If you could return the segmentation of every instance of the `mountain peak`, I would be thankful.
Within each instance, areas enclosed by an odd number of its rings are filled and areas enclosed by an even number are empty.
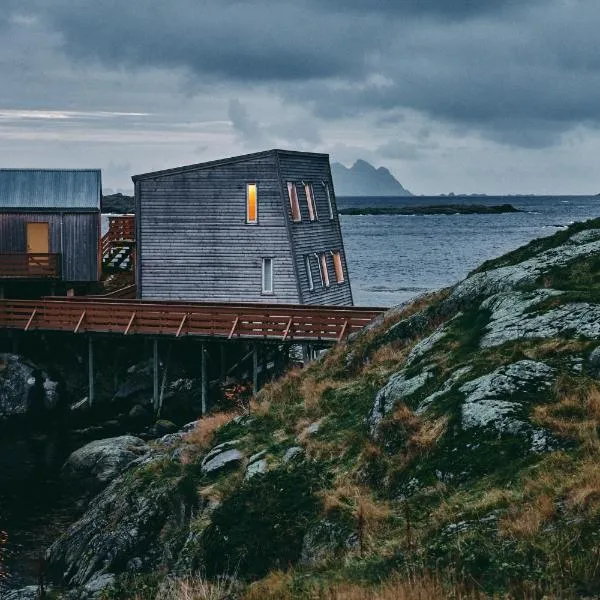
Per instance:
[[[364,159],[357,159],[350,169],[337,162],[332,164],[332,172],[336,193],[341,196],[412,196],[411,192],[405,189],[386,167],[381,166],[376,168]]]

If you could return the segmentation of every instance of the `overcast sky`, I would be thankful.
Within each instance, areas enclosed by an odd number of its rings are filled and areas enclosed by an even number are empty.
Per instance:
[[[600,192],[600,2],[594,0],[62,0],[1,0],[0,25],[0,167],[101,167],[105,188],[131,189],[130,175],[275,147],[326,152],[347,166],[359,158],[388,167],[407,188],[418,194],[458,192],[587,194]]]

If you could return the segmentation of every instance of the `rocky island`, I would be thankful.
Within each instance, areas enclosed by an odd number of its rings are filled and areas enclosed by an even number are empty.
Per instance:
[[[457,215],[480,214],[497,214],[523,212],[509,204],[495,205],[491,206],[468,204],[444,204],[440,205],[420,206],[419,205],[405,206],[359,207],[340,209],[339,213],[345,215]]]
[[[244,411],[215,414],[151,441],[119,436],[79,448],[62,467],[81,509],[73,524],[46,549],[46,564],[54,598],[86,599],[229,598],[256,600],[295,598],[374,598],[596,597],[600,590],[599,552],[600,486],[600,219],[573,226],[483,265],[457,285],[391,309],[370,327],[301,370],[296,369],[265,387]],[[4,594],[7,600],[35,597],[35,587]]]

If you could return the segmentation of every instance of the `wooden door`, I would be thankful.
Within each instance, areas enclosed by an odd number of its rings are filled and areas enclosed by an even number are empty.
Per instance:
[[[27,224],[27,248],[29,268],[30,273],[34,273],[45,274],[49,267],[49,223],[45,222],[32,222]]]

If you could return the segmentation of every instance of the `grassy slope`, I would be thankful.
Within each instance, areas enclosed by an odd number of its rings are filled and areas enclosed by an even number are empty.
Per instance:
[[[418,598],[510,593],[513,597],[571,596],[600,593],[600,390],[595,379],[569,368],[573,356],[587,356],[596,343],[580,339],[520,340],[482,351],[477,344],[489,316],[475,306],[462,306],[462,314],[449,325],[450,334],[435,346],[426,361],[435,365],[434,376],[426,386],[385,418],[376,441],[369,433],[367,419],[377,391],[402,367],[417,338],[393,340],[388,328],[411,314],[423,312],[429,323],[417,337],[423,338],[440,324],[436,308],[449,292],[441,292],[422,299],[346,345],[339,346],[317,362],[266,387],[252,403],[250,418],[222,425],[219,417],[204,422],[191,438],[176,475],[202,498],[221,502],[211,517],[198,517],[199,542],[194,560],[205,567],[207,576],[234,570],[247,579],[261,580],[243,592],[247,598],[319,598],[318,589],[330,589],[330,598]],[[420,417],[414,411],[420,399],[438,389],[458,367],[471,366],[469,379],[524,358],[543,360],[559,373],[551,391],[534,397],[527,406],[526,420],[552,431],[556,443],[552,452],[527,453],[518,438],[487,432],[462,431],[458,420],[459,399],[451,395]],[[270,470],[244,483],[242,469],[211,478],[199,474],[198,462],[207,447],[228,440],[237,440],[247,456],[265,450]],[[600,296],[600,260],[587,256],[565,269],[554,271],[538,284],[569,291],[561,303],[575,296],[597,301]],[[563,242],[575,231],[600,227],[599,219],[534,243],[483,266],[480,270],[516,263]],[[309,566],[297,565],[303,536],[309,530],[329,548]],[[302,445],[309,460],[283,464],[282,457],[288,447]],[[305,428],[318,421],[318,432],[310,435]],[[373,597],[368,590],[384,585]],[[413,581],[403,593],[403,581]]]

